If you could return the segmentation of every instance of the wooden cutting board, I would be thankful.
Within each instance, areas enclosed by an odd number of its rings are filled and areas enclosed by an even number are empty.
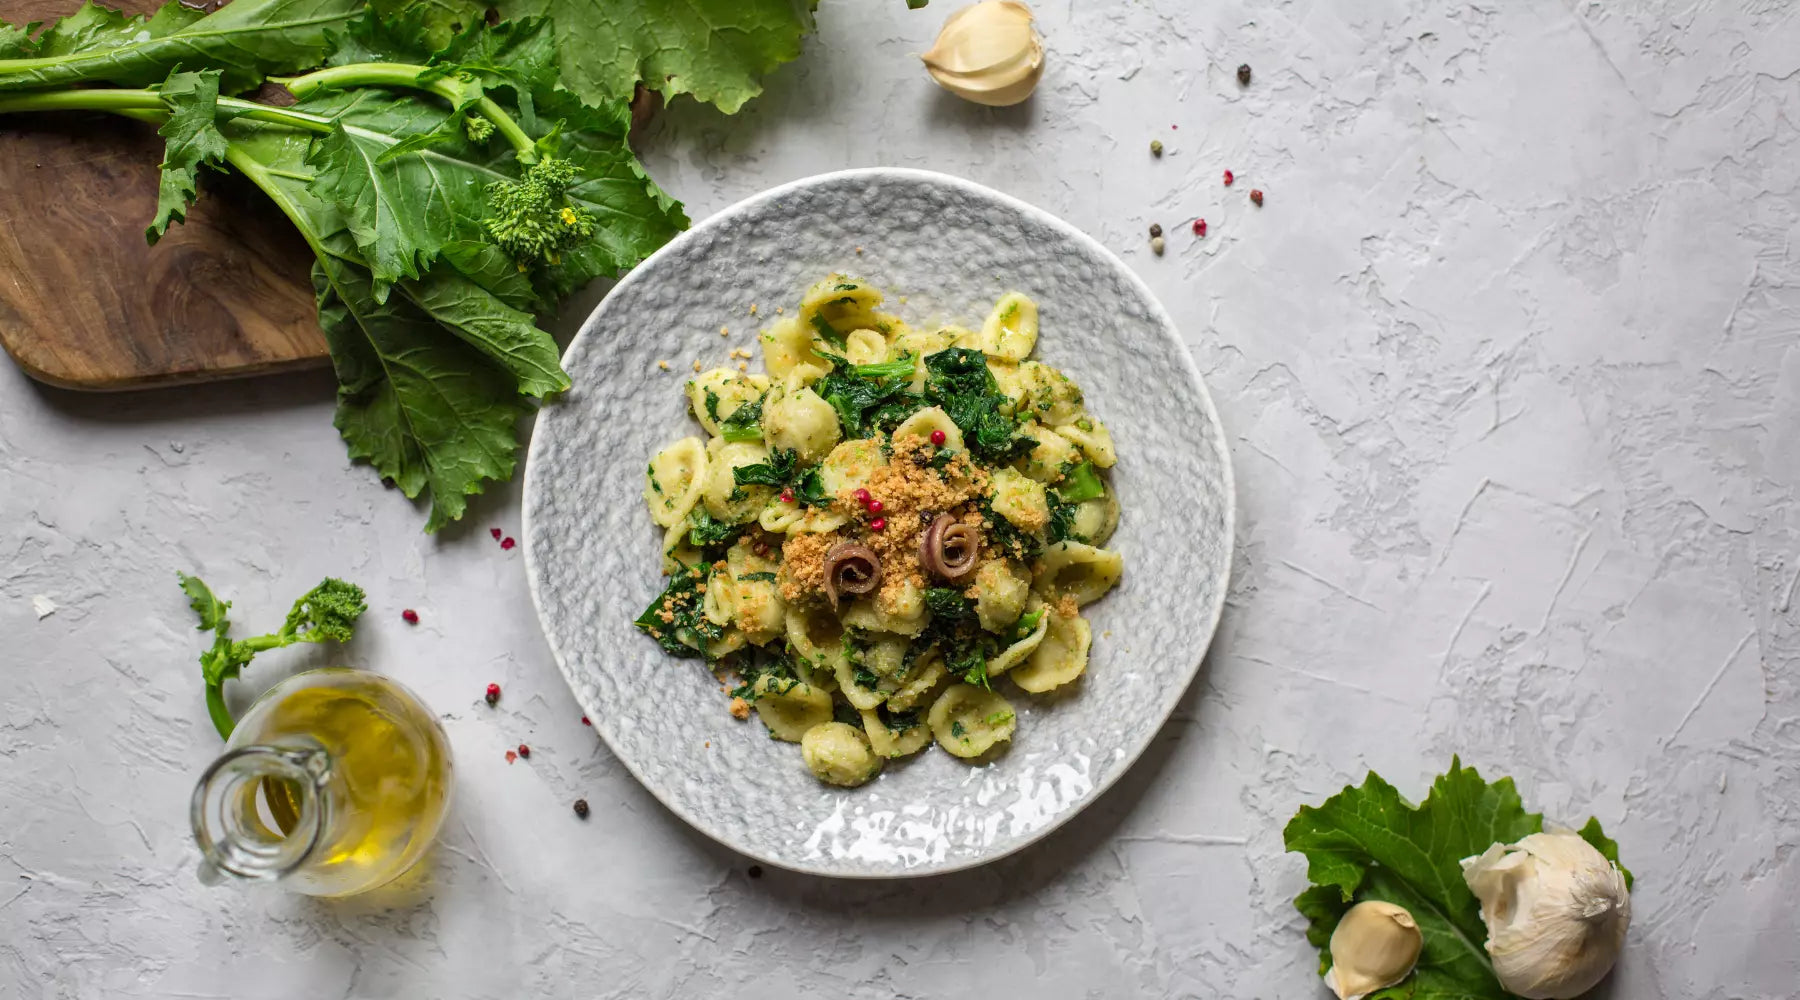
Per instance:
[[[154,248],[146,244],[143,231],[155,213],[162,142],[151,126],[101,115],[0,115],[0,344],[32,378],[64,388],[105,391],[221,379],[324,364],[327,359],[310,285],[310,253],[290,223],[248,181],[212,171],[202,178],[200,199]],[[81,0],[0,0],[0,18],[14,25],[60,18],[78,8]],[[154,10],[159,0],[108,0],[110,4],[134,13]]]

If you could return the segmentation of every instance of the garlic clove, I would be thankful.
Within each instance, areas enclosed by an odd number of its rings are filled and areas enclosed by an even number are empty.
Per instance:
[[[1412,973],[1422,950],[1422,934],[1409,911],[1395,904],[1368,899],[1352,907],[1345,913],[1334,930],[1329,943],[1332,966],[1325,976],[1326,985],[1342,1000],[1358,1000],[1370,993],[1399,983]]]
[[[1488,930],[1487,949],[1502,987],[1528,1000],[1567,1000],[1585,993],[1609,973],[1622,949],[1630,917],[1630,898],[1621,871],[1576,833],[1560,831],[1529,835],[1513,845],[1494,844],[1482,855],[1462,861],[1465,881],[1481,903],[1481,915]]]
[[[931,49],[921,56],[929,74],[941,87],[973,102],[991,106],[1008,106],[1023,101],[1035,88],[1043,72],[1043,45],[1033,26],[1034,17],[1028,6],[1015,0],[985,0],[950,15]]]

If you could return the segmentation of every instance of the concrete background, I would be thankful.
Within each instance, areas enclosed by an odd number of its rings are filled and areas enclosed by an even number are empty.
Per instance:
[[[1281,851],[1281,823],[1372,767],[1415,796],[1452,756],[1518,780],[1529,804],[1563,821],[1599,815],[1640,877],[1628,950],[1610,988],[1613,998],[1787,998],[1800,980],[1800,692],[1796,480],[1800,478],[1800,16],[1786,3],[1087,2],[1040,5],[1050,67],[1035,99],[1011,111],[967,107],[933,88],[915,62],[953,3],[910,13],[899,0],[826,0],[806,53],[736,118],[678,101],[648,136],[647,164],[697,219],[767,185],[842,166],[895,163],[960,173],[1049,208],[1103,239],[1144,275],[1183,326],[1231,435],[1241,492],[1240,557],[1224,625],[1200,680],[1143,761],[1091,812],[1025,855],[965,875],[907,884],[841,884],[770,871],[760,877],[657,807],[586,730],[539,637],[516,551],[502,552],[487,529],[518,530],[516,489],[481,499],[461,528],[427,538],[418,512],[347,459],[330,423],[330,378],[304,376],[104,398],[45,390],[0,365],[0,623],[7,688],[0,702],[0,995],[26,997],[964,997],[1325,997],[1289,899],[1304,885],[1302,861]],[[248,622],[277,621],[290,600],[329,572],[366,585],[374,607],[348,659],[400,677],[443,713],[458,755],[460,798],[433,866],[406,888],[345,904],[197,885],[184,814],[191,781],[216,751],[193,660],[201,644],[173,581],[177,568],[201,572]],[[259,658],[248,689],[318,658]],[[1146,248],[1151,221],[1170,231],[1166,257]],[[490,680],[507,692],[497,711],[480,698]],[[502,753],[523,740],[533,757],[509,766]]]

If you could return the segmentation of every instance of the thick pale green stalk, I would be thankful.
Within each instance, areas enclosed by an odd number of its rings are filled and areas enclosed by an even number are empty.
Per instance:
[[[86,89],[43,93],[0,95],[0,114],[55,111],[94,111],[124,114],[128,112],[161,112],[165,110],[161,96],[153,90]],[[219,98],[217,107],[232,117],[283,125],[317,133],[330,133],[333,121],[328,118],[233,98]]]
[[[428,67],[397,63],[360,63],[322,69],[301,76],[277,80],[298,98],[302,98],[319,89],[345,89],[368,86],[419,90],[439,96],[458,108],[470,106],[492,122],[518,154],[519,161],[528,165],[537,159],[535,143],[511,115],[495,101],[481,93],[479,88],[446,75],[422,81]]]

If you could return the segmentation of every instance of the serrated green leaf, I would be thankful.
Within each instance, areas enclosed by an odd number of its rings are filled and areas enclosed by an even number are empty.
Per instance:
[[[1605,835],[1598,818],[1590,817],[1587,823],[1578,831],[1579,835],[1619,869],[1629,890],[1633,887],[1634,877],[1629,869],[1620,863],[1617,843]]]
[[[198,630],[218,630],[222,636],[229,626],[227,615],[231,603],[219,600],[205,583],[198,578],[178,571],[178,577],[182,591],[189,597],[191,607],[199,618]]]
[[[468,496],[482,492],[487,482],[509,480],[516,466],[516,422],[525,410],[509,376],[484,361],[477,351],[446,333],[402,295],[377,303],[367,271],[329,254],[314,265],[314,280],[320,315],[341,384],[336,422],[353,459],[365,460],[410,498],[428,491],[432,509],[425,529],[432,532],[463,515]]]
[[[539,398],[569,388],[570,380],[560,366],[560,350],[551,335],[536,326],[533,315],[513,308],[480,285],[447,266],[439,266],[417,281],[405,281],[399,286],[403,294],[426,315],[511,373],[516,378],[518,391]]]
[[[375,279],[374,291],[378,301],[386,301],[388,287],[397,280],[421,278],[447,242],[483,238],[482,218],[486,215],[485,186],[509,175],[488,165],[492,155],[475,149],[460,135],[445,136],[430,148],[386,160],[383,155],[409,137],[438,133],[452,113],[440,105],[380,91],[362,89],[343,93],[319,93],[296,105],[297,109],[336,119],[332,132],[316,141],[306,161],[316,172],[310,188],[312,195],[340,207],[360,254]]]
[[[217,71],[172,73],[158,90],[169,112],[169,118],[158,132],[166,139],[164,159],[161,166],[157,212],[146,232],[147,242],[155,244],[173,222],[185,221],[186,210],[198,193],[198,171],[202,164],[219,165],[227,152],[227,141],[217,126],[217,104],[221,74]]]
[[[149,86],[183,66],[221,70],[223,92],[234,93],[256,86],[270,73],[299,71],[321,63],[326,49],[326,31],[345,27],[363,8],[362,0],[238,0],[204,17],[172,0],[149,18],[129,17],[89,4],[45,31],[25,54],[0,61],[0,91],[64,87],[80,83],[107,82],[124,86]]]
[[[547,304],[534,288],[529,271],[519,268],[514,260],[493,244],[481,241],[453,241],[441,249],[441,259],[465,277],[479,285],[512,308],[533,313],[541,311]]]
[[[563,84],[590,105],[630,100],[639,82],[670,97],[686,93],[732,114],[763,89],[759,78],[800,55],[803,37],[813,29],[816,0],[506,0],[494,5],[505,19],[548,17],[555,26],[557,58]],[[421,11],[430,43],[444,46],[459,31],[480,22],[487,5],[466,0],[377,0],[376,8],[386,14],[409,8]]]
[[[16,27],[0,21],[0,59],[13,59],[27,56],[32,50],[33,44],[31,36],[32,25]]]
[[[1388,783],[1371,772],[1361,787],[1348,787],[1317,807],[1303,806],[1283,831],[1287,849],[1306,855],[1312,887],[1295,904],[1310,920],[1308,939],[1323,950],[1337,921],[1353,902],[1382,899],[1409,909],[1424,936],[1424,948],[1413,976],[1398,986],[1369,995],[1380,1000],[1507,1000],[1483,947],[1486,936],[1477,901],[1464,882],[1459,861],[1479,854],[1494,843],[1510,843],[1542,829],[1542,815],[1526,813],[1510,778],[1487,784],[1476,771],[1453,760],[1450,770],[1437,778],[1424,802],[1414,808]],[[1320,969],[1330,968],[1327,954]]]

